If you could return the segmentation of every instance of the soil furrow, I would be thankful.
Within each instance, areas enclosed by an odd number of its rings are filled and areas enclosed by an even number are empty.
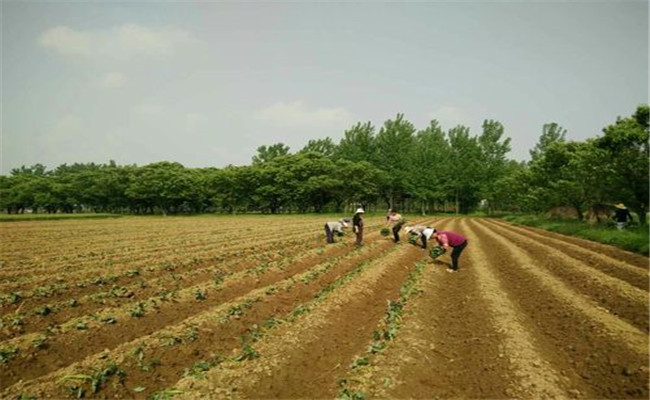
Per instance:
[[[547,236],[505,223],[497,223],[495,220],[485,219],[486,223],[502,228],[506,232],[511,232],[528,237],[536,242],[541,243],[578,261],[613,277],[624,281],[642,290],[648,291],[648,279],[650,275],[647,269],[641,269],[636,265],[602,254],[596,249],[592,249],[571,243],[569,240],[564,241],[559,238]]]
[[[489,250],[492,258],[499,261],[498,268],[494,270],[506,295],[522,309],[521,318],[526,326],[535,327],[537,342],[546,358],[556,365],[568,367],[560,368],[560,374],[568,378],[575,384],[581,381],[590,389],[588,393],[579,390],[570,394],[575,397],[598,398],[648,398],[648,340],[647,335],[625,322],[598,308],[594,303],[574,292],[561,281],[539,268],[540,260],[532,257],[493,231],[482,221],[470,221],[472,229],[477,238]]]
[[[650,265],[648,257],[623,250],[614,246],[604,244],[576,237],[569,236],[554,232],[522,225],[513,224],[502,220],[492,219],[493,222],[502,225],[533,234],[558,241],[563,245],[570,244],[575,246],[579,249],[587,249],[593,252],[607,257],[610,261],[619,262],[623,262],[629,265],[635,266],[644,271],[650,270]]]
[[[403,322],[395,341],[388,343],[388,348],[378,355],[369,368],[370,376],[359,388],[371,398],[389,399],[402,398],[426,399],[437,398],[489,398],[493,399],[513,397],[512,380],[509,376],[509,363],[502,350],[502,336],[487,310],[479,276],[469,255],[475,250],[471,241],[459,261],[459,273],[446,273],[450,259],[444,255],[441,261],[431,261],[423,273],[419,287],[423,292],[407,306]],[[457,225],[459,221],[455,220],[447,227],[462,234],[466,233],[466,229]]]
[[[645,291],[624,281],[612,277],[589,265],[567,256],[563,252],[527,236],[511,231],[506,230],[499,226],[482,220],[480,221],[502,237],[506,237],[514,244],[525,250],[547,270],[567,284],[574,290],[592,299],[599,305],[614,315],[618,316],[645,332],[649,331],[648,312],[648,302],[650,298],[647,291],[647,286]]]
[[[315,279],[301,283],[297,282],[289,290],[267,291],[267,296],[261,301],[254,302],[244,314],[233,318],[226,324],[216,321],[215,317],[201,316],[192,319],[205,321],[200,326],[185,321],[179,325],[191,325],[199,332],[196,338],[182,346],[168,347],[154,345],[152,336],[121,345],[121,350],[110,351],[111,359],[126,359],[133,358],[125,354],[129,348],[143,348],[146,341],[147,345],[145,361],[155,359],[160,363],[154,371],[142,369],[142,360],[133,363],[121,362],[120,367],[125,372],[126,378],[122,384],[113,386],[102,391],[103,396],[126,398],[144,398],[146,393],[137,394],[133,389],[144,384],[150,391],[161,390],[177,381],[183,370],[193,367],[191,360],[208,360],[215,361],[241,345],[240,338],[252,332],[251,327],[261,325],[266,320],[283,316],[296,308],[299,303],[312,298],[313,293],[344,274],[360,262],[376,258],[393,246],[386,240],[368,245],[341,258],[325,269],[325,272]],[[48,393],[52,394],[54,389],[46,383],[55,379],[55,375],[51,374],[42,378],[12,387],[8,393],[19,393],[29,388],[33,394],[36,389],[41,396]],[[96,364],[96,360],[86,360],[83,364]],[[66,367],[66,374],[72,374],[71,367]],[[308,276],[310,272],[304,272],[302,276]],[[59,376],[65,375],[62,371]]]
[[[401,284],[411,271],[416,261],[421,260],[424,254],[409,245],[401,245],[396,251],[376,262],[353,281],[335,292],[320,306],[295,323],[282,325],[268,337],[261,340],[256,347],[261,354],[261,358],[249,362],[242,368],[219,368],[209,372],[207,382],[193,379],[182,380],[177,386],[187,389],[192,386],[193,391],[182,394],[187,398],[200,397],[222,397],[231,395],[238,398],[333,398],[337,391],[336,377],[340,374],[341,367],[353,361],[353,355],[363,352],[368,337],[372,337],[372,332],[385,309],[387,300],[397,298]],[[238,378],[245,375],[245,381]]]

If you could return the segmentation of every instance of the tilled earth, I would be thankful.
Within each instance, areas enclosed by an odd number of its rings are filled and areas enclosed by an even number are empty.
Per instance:
[[[204,259],[199,245],[194,246],[196,274],[188,276],[183,268],[173,270],[168,283],[164,268],[151,268],[140,289],[127,277],[121,278],[133,292],[100,308],[87,286],[67,291],[86,295],[78,308],[64,308],[50,316],[34,316],[27,300],[3,305],[3,336],[0,372],[1,398],[58,398],[82,395],[87,398],[219,398],[286,399],[310,398],[533,399],[648,399],[648,337],[648,258],[599,244],[489,219],[432,217],[411,221],[458,232],[469,238],[457,273],[448,273],[449,255],[433,262],[423,250],[406,242],[396,244],[378,234],[382,219],[369,219],[365,245],[356,249],[349,234],[334,245],[323,246],[317,218],[291,220],[293,236],[304,232],[305,240],[295,239],[284,253],[274,240],[287,232],[268,230],[269,244],[249,258],[253,249],[232,245],[223,234],[224,253],[206,247]],[[199,226],[183,226],[200,243],[210,243],[210,229],[201,237]],[[164,299],[152,286],[170,287],[172,282],[177,295]],[[136,318],[128,314],[138,302],[146,303],[146,314]],[[12,290],[21,286],[19,268],[10,268]],[[24,315],[24,326],[11,326],[12,316]],[[65,291],[52,295],[63,304],[67,299]],[[117,318],[115,323],[101,323],[109,313]],[[222,258],[234,254],[239,259],[234,263]],[[44,299],[33,297],[35,306],[42,307]],[[161,235],[156,248],[166,248]],[[88,321],[86,328],[78,329],[81,320]],[[253,218],[241,223],[257,226]],[[213,271],[223,275],[215,283]],[[9,261],[18,256],[6,251]],[[26,280],[24,290],[33,289]]]

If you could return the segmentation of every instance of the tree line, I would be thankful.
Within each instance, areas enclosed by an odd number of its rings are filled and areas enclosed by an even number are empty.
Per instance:
[[[406,212],[453,211],[467,213],[482,206],[490,210],[525,212],[541,212],[556,206],[571,206],[580,218],[590,206],[623,202],[645,220],[648,204],[648,124],[649,106],[644,104],[638,107],[633,115],[619,119],[604,128],[602,135],[583,141],[566,141],[566,130],[556,123],[545,124],[528,162],[518,162],[506,157],[511,148],[502,123],[485,119],[480,134],[472,135],[469,128],[461,124],[445,131],[436,120],[420,131],[400,113],[377,129],[370,123],[358,123],[348,129],[338,144],[329,138],[311,140],[296,153],[282,143],[259,147],[249,165],[218,168],[187,168],[178,163],[163,161],[142,166],[86,163],[63,164],[50,171],[41,164],[13,169],[8,176],[0,176],[0,208],[9,213],[20,213],[26,210],[50,212],[175,213],[225,212],[229,213],[258,212],[268,213],[341,211],[360,205],[372,209],[396,208]]]

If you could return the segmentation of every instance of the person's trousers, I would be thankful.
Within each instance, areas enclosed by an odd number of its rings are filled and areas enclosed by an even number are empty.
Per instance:
[[[395,242],[400,242],[399,231],[404,223],[398,223],[393,226],[392,230],[394,237]]]
[[[454,246],[451,254],[452,264],[452,269],[454,270],[458,270],[458,259],[460,255],[468,243],[467,240],[461,244],[457,246]]]
[[[333,237],[333,233],[327,224],[325,224],[325,230],[327,241],[327,243],[334,243]]]
[[[363,227],[357,227],[356,238],[356,244],[358,245],[362,245],[363,243]]]

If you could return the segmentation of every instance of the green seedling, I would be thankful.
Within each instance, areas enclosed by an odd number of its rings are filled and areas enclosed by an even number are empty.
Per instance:
[[[196,289],[194,292],[194,296],[197,301],[203,301],[207,299],[205,291],[199,290],[201,289]]]
[[[370,362],[368,358],[366,357],[357,357],[353,362],[350,367],[353,369],[363,366],[369,365]]]
[[[76,324],[75,327],[78,330],[84,330],[88,329],[88,325],[86,323],[80,322]]]
[[[51,313],[52,312],[52,308],[48,305],[45,305],[35,311],[36,314],[38,315],[45,316]]]
[[[143,302],[138,302],[133,308],[129,310],[131,317],[138,318],[143,317],[145,314],[145,303]]]
[[[207,372],[211,368],[216,365],[215,363],[206,361],[199,361],[195,362],[191,368],[186,368],[183,373],[183,376],[186,377],[191,376],[195,378],[201,379],[205,378],[204,372]]]
[[[140,275],[140,270],[138,269],[134,269],[126,272],[125,275],[130,278]]]
[[[371,354],[375,354],[380,352],[384,350],[386,347],[386,343],[383,341],[375,341],[374,343],[369,346],[367,352]]]
[[[32,340],[33,347],[37,349],[42,349],[46,347],[47,346],[46,342],[47,338],[45,337],[39,337]]]
[[[10,346],[6,347],[0,348],[0,364],[4,364],[6,363],[13,358],[18,354],[19,350],[17,347],[13,346]]]
[[[336,400],[365,400],[366,398],[364,393],[363,392],[355,391],[350,391],[349,389],[345,388],[340,390],[339,395]]]
[[[249,345],[247,343],[243,348],[241,354],[234,358],[235,361],[239,361],[252,360],[260,357],[261,355]]]
[[[183,340],[179,337],[164,337],[162,340],[162,345],[166,347],[170,347],[175,345],[178,344],[183,343]]]
[[[198,340],[199,336],[198,328],[195,326],[191,326],[185,333],[185,339],[189,342],[193,342],[197,340]]]
[[[101,319],[100,322],[107,324],[114,324],[117,322],[115,318],[111,316],[108,316]]]
[[[78,305],[78,301],[76,299],[72,299],[68,301],[67,304],[70,307],[77,307]]]

